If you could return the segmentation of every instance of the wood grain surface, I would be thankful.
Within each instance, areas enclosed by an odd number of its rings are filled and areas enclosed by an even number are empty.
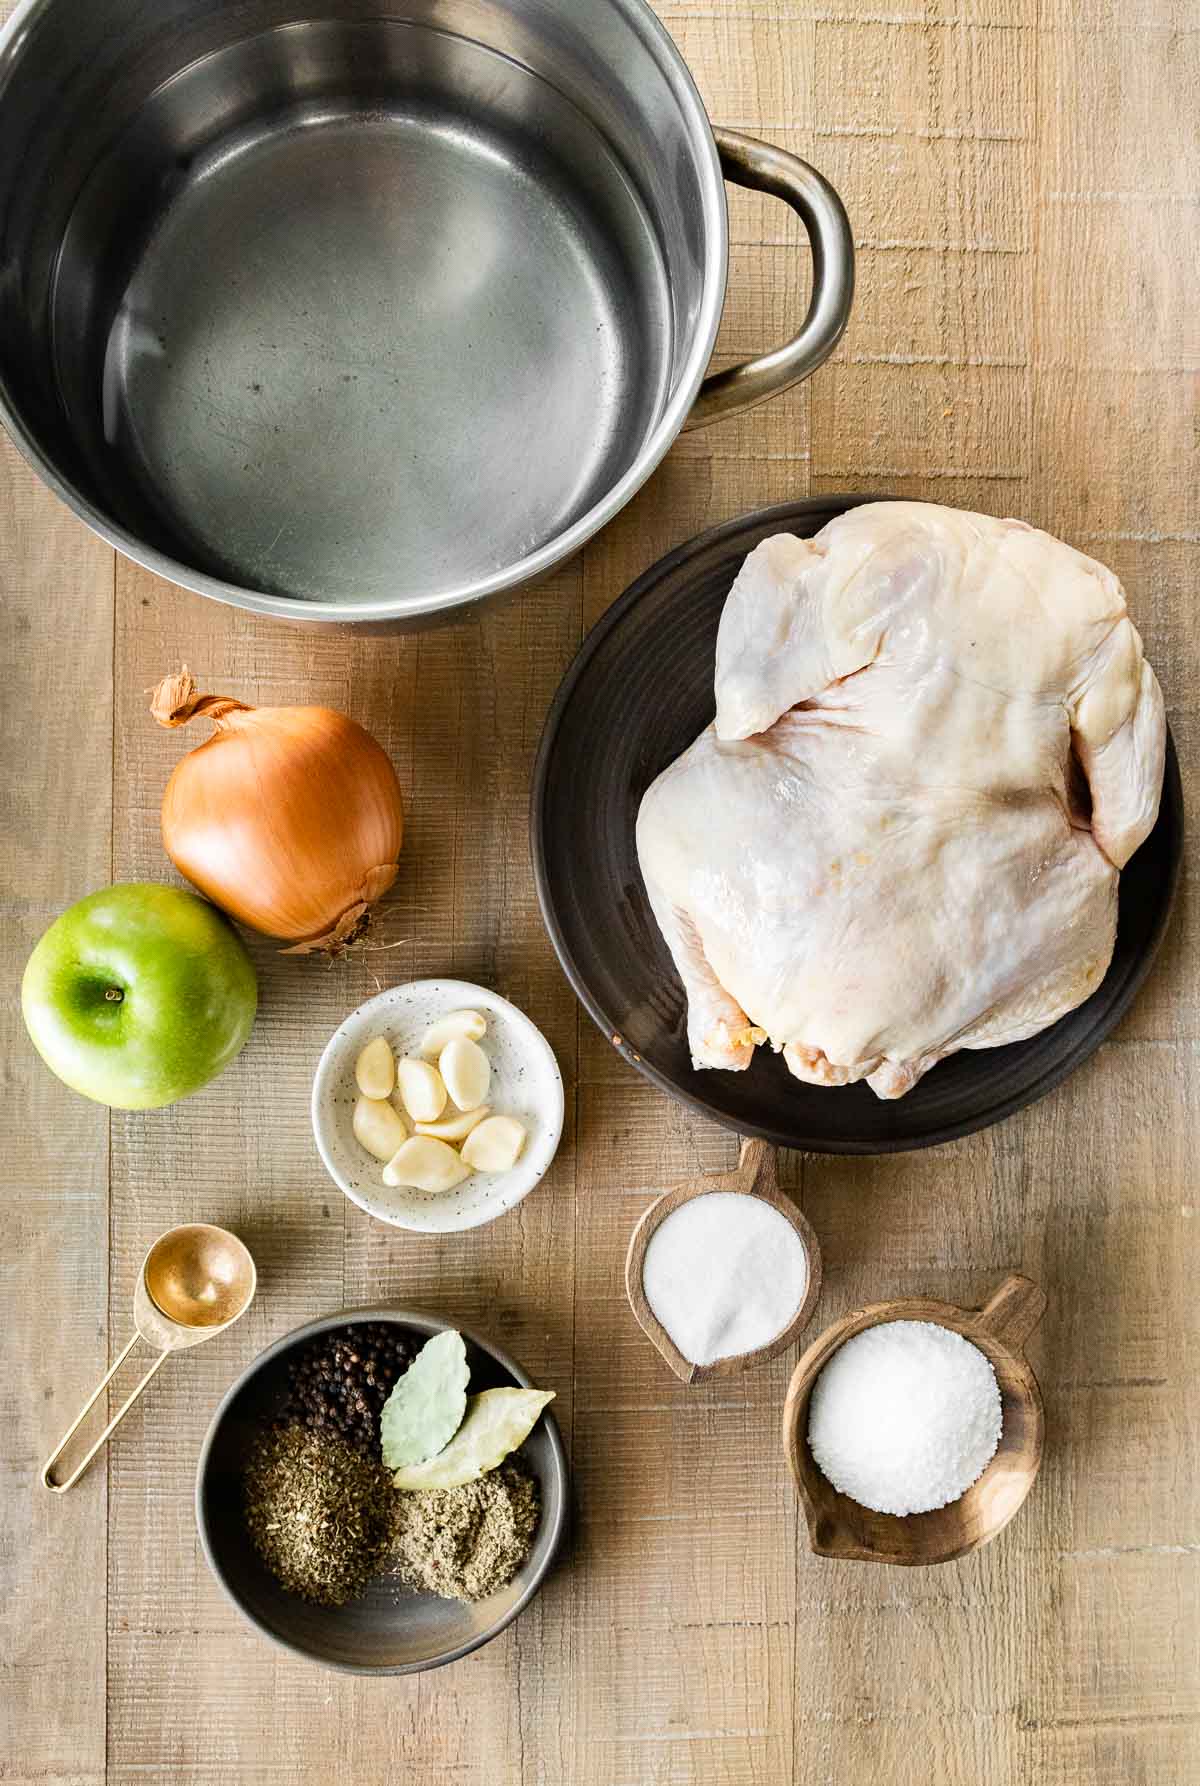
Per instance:
[[[498,1786],[1193,1786],[1200,1777],[1200,1419],[1198,935],[1190,877],[1158,971],[1114,1039],[1058,1094],[990,1132],[923,1154],[865,1161],[787,1156],[782,1169],[822,1240],[826,1281],[812,1332],[861,1303],[908,1294],[977,1304],[1010,1268],[1046,1287],[1050,1311],[1029,1348],[1047,1400],[1046,1461],[1029,1505],[994,1545],[937,1571],[892,1571],[810,1557],[777,1430],[792,1357],[690,1389],[677,1381],[632,1320],[621,1277],[631,1227],[664,1185],[735,1161],[736,1138],[682,1113],[633,1075],[579,1013],[539,923],[526,848],[526,788],[543,715],[581,636],[636,573],[696,530],[768,501],[845,489],[909,493],[1030,519],[1089,549],[1119,572],[1164,686],[1188,789],[1200,755],[1200,307],[1200,19],[1195,0],[670,0],[660,7],[717,120],[807,154],[843,192],[860,246],[857,309],[838,355],[805,386],[747,417],[684,437],[636,501],[553,581],[451,628],[396,640],[285,630],[187,595],[113,558],[0,442],[3,835],[4,1317],[0,1780],[25,1786],[277,1786],[277,1782]],[[222,1388],[259,1347],[305,1317],[386,1295],[483,1325],[557,1395],[578,1497],[570,1554],[534,1607],[496,1644],[446,1671],[401,1681],[334,1678],[273,1651],[243,1627],[205,1572],[190,1497],[198,1443]],[[331,969],[256,945],[262,1017],[240,1062],[204,1092],[168,1112],[109,1116],[59,1087],[26,1044],[15,989],[28,948],[58,909],[111,878],[168,878],[156,818],[163,781],[185,743],[151,724],[144,691],[184,658],[208,686],[254,701],[325,700],[367,723],[393,755],[409,798],[410,828],[386,933],[401,947]],[[527,1010],[551,1038],[568,1084],[568,1134],[544,1187],[495,1227],[441,1240],[372,1225],[325,1180],[307,1128],[307,1093],[319,1049],[340,1018],[378,985],[433,972],[487,981]],[[158,1231],[189,1218],[233,1226],[257,1256],[261,1294],[244,1322],[164,1369],[100,1467],[63,1501],[39,1488],[37,1465],[125,1335],[136,1264]],[[786,334],[803,309],[808,260],[789,212],[763,197],[731,193],[732,271],[720,352],[727,359]]]

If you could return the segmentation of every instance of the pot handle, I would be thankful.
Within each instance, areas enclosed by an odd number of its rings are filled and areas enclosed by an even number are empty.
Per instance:
[[[843,333],[850,314],[854,283],[854,247],[849,221],[837,192],[816,170],[796,155],[735,130],[713,129],[724,177],[733,184],[770,193],[791,205],[804,221],[811,245],[813,269],[812,294],[803,326],[792,340],[761,355],[706,376],[683,428],[692,429],[753,407],[805,378],[829,356]]]

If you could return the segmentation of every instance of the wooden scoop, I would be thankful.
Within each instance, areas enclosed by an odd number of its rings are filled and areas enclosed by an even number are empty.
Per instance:
[[[1023,1346],[1046,1312],[1046,1294],[1028,1278],[1014,1274],[1005,1279],[982,1309],[967,1309],[927,1299],[896,1300],[868,1306],[833,1324],[811,1345],[798,1362],[790,1384],[783,1417],[783,1443],[804,1508],[812,1552],[829,1558],[909,1565],[944,1563],[973,1551],[994,1538],[1020,1509],[1039,1470],[1043,1450],[1044,1418],[1040,1387],[1023,1354]],[[846,1340],[872,1326],[900,1320],[936,1322],[961,1334],[982,1351],[995,1369],[1002,1400],[1002,1430],[998,1450],[978,1480],[956,1501],[941,1509],[902,1517],[871,1511],[835,1489],[818,1468],[806,1441],[812,1388],[824,1365]]]
[[[732,1172],[708,1176],[676,1186],[661,1195],[643,1214],[632,1235],[626,1261],[626,1292],[637,1321],[678,1377],[689,1384],[740,1371],[774,1357],[791,1345],[808,1322],[820,1291],[821,1277],[820,1249],[814,1232],[799,1208],[778,1188],[776,1153],[766,1142],[757,1139],[743,1141],[738,1165]],[[650,1239],[665,1218],[690,1199],[718,1192],[752,1195],[768,1203],[783,1215],[797,1233],[807,1253],[809,1279],[803,1300],[789,1324],[765,1346],[699,1366],[684,1357],[651,1310],[643,1286],[644,1259]]]

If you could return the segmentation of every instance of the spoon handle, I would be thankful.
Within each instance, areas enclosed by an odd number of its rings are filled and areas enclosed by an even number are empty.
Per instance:
[[[1000,1285],[975,1317],[975,1324],[1018,1353],[1041,1320],[1047,1308],[1047,1297],[1040,1287],[1021,1274],[1010,1274]]]
[[[72,1438],[120,1368],[128,1358],[140,1336],[136,1331],[110,1368],[44,1465],[42,1475],[43,1484],[54,1493],[64,1493],[78,1481],[159,1369],[168,1355],[166,1349],[158,1353],[150,1367],[70,1475],[61,1481],[55,1479],[53,1472]]]
[[[739,1188],[747,1194],[760,1194],[777,1192],[778,1186],[778,1165],[776,1149],[769,1143],[757,1138],[743,1138],[735,1175],[740,1181]]]

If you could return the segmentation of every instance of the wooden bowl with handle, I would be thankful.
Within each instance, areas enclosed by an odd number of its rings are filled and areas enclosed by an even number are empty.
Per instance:
[[[774,1357],[791,1345],[809,1321],[821,1287],[821,1255],[816,1235],[797,1205],[778,1186],[776,1151],[763,1140],[744,1140],[736,1169],[728,1173],[708,1175],[676,1186],[659,1196],[643,1214],[631,1237],[626,1264],[626,1292],[637,1321],[673,1371],[684,1383],[695,1384],[713,1377],[736,1373]],[[808,1276],[803,1299],[787,1325],[766,1345],[700,1365],[686,1358],[657,1319],[646,1298],[643,1281],[644,1262],[649,1241],[664,1219],[692,1198],[721,1192],[757,1197],[782,1214],[800,1238],[807,1256]]]
[[[1040,1288],[1023,1275],[1007,1276],[981,1309],[968,1309],[928,1299],[903,1299],[875,1304],[850,1314],[827,1329],[800,1358],[790,1384],[783,1416],[783,1442],[806,1515],[811,1551],[823,1557],[912,1566],[948,1562],[981,1547],[997,1535],[1021,1507],[1039,1470],[1043,1450],[1044,1414],[1040,1388],[1022,1349],[1044,1314],[1047,1299]],[[935,1322],[962,1335],[986,1355],[994,1369],[1002,1399],[1002,1429],[998,1449],[978,1480],[957,1500],[938,1510],[901,1517],[872,1511],[835,1489],[818,1467],[807,1442],[810,1399],[816,1378],[843,1342],[870,1327],[897,1321]]]

